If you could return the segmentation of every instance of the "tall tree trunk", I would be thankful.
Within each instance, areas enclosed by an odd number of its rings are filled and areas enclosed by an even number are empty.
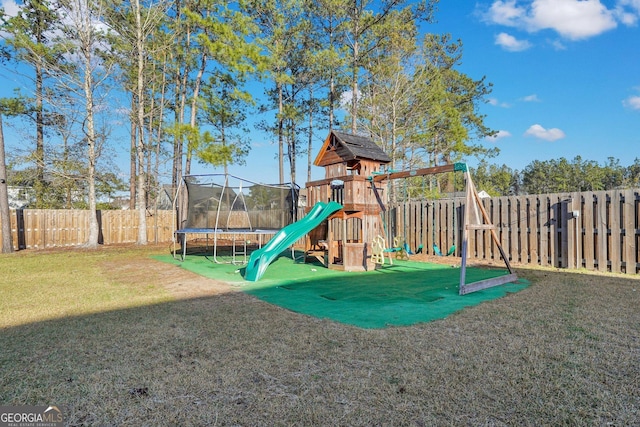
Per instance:
[[[144,168],[144,103],[144,45],[143,32],[141,18],[141,9],[139,0],[135,0],[136,41],[137,61],[138,65],[137,74],[137,98],[138,103],[137,108],[138,134],[136,150],[138,166],[138,183],[137,194],[139,226],[138,233],[137,244],[142,245],[147,244],[146,207],[146,200]]]
[[[335,101],[336,100],[335,91],[335,71],[334,67],[330,67],[329,88],[329,112],[328,110],[329,129],[330,133],[333,129]],[[328,33],[329,41],[329,47],[332,48],[335,42],[334,37],[333,15],[330,15],[329,21],[330,20]]]
[[[181,135],[177,134],[174,137],[173,155],[172,180],[173,193],[175,194],[178,184],[182,177],[182,163],[183,145],[182,143],[183,139]],[[176,110],[174,116],[176,123],[181,123],[179,111]],[[176,89],[175,100],[177,106],[179,100],[178,89]],[[181,79],[177,79],[178,83]]]
[[[44,190],[45,186],[44,177],[44,114],[43,99],[44,95],[43,80],[43,73],[42,66],[38,60],[35,70],[36,86],[35,90],[36,128],[36,148],[35,152],[36,174],[35,180],[36,206],[43,207],[44,201]]]
[[[295,125],[293,120],[290,121],[289,142],[289,156],[290,170],[291,182],[295,184],[296,176],[296,163],[297,153],[296,148],[295,129]]]
[[[156,133],[155,160],[154,174],[158,183],[160,182],[159,174],[160,166],[161,145],[163,137],[164,116],[164,112],[166,89],[166,74],[167,63],[165,55],[163,65],[161,89],[160,94],[161,94]],[[174,193],[169,196],[174,197]]]
[[[190,126],[192,130],[196,130],[197,115],[198,107],[197,103],[202,80],[207,64],[207,56],[204,52],[201,57],[201,62],[194,84],[194,88],[191,101],[190,110]],[[190,141],[187,151],[187,155],[185,168],[185,172],[188,176],[191,172],[191,168],[193,153],[195,152],[194,141]]]
[[[279,169],[279,183],[284,183],[284,137],[283,102],[283,88],[282,83],[278,82],[277,84],[278,100],[278,147]]]
[[[358,40],[359,34],[359,25],[355,22],[356,27],[354,33],[352,65],[352,88],[351,111],[351,130],[354,135],[357,131],[358,101],[358,85],[359,69],[358,65],[359,57],[359,44]],[[354,13],[354,17],[358,17],[357,5]]]
[[[153,194],[152,192],[152,188],[154,185],[152,171],[152,159],[153,155],[152,144],[153,132],[151,126],[150,126],[147,132],[149,141],[148,142],[148,146],[145,152],[146,163],[145,182],[146,194],[145,205],[148,207],[151,203],[150,198]],[[153,109],[150,110],[153,111]]]
[[[184,71],[178,67],[175,77],[175,85],[174,104],[175,112],[174,117],[175,121],[178,125],[182,125],[184,123],[184,119],[186,100],[186,90],[188,69],[186,64]],[[183,169],[184,141],[184,137],[180,131],[175,137],[174,144],[173,167],[173,177],[174,193],[177,188],[179,182],[184,174]]]
[[[352,89],[351,112],[351,130],[352,134],[357,134],[357,117],[358,111],[357,113],[358,103],[357,95],[358,89],[358,69],[354,66],[352,78]]]
[[[161,147],[163,135],[163,125],[166,84],[166,70],[167,64],[165,55],[163,64],[162,79],[160,90],[159,109],[157,123],[155,126],[155,134],[151,130],[151,136],[155,141],[154,164],[152,173],[155,178],[155,182],[158,187],[158,195],[162,193],[163,189],[161,184],[161,180],[159,175],[160,167],[160,163]],[[156,197],[154,207],[154,218],[157,222],[157,214],[159,197]],[[174,194],[172,193],[169,195],[173,201]],[[158,236],[156,232],[156,244]]]
[[[329,100],[329,131],[333,130],[334,116],[335,92],[335,79],[333,71],[331,71],[330,81]]]
[[[152,160],[154,152],[153,148],[154,138],[154,122],[155,100],[155,96],[150,96],[149,100],[150,104],[149,109],[149,114],[147,134],[148,135],[147,150],[145,151],[146,163],[146,185],[145,183],[146,191],[146,199],[145,203],[148,208],[151,204],[152,188],[157,182],[154,183],[154,176],[152,173]],[[151,89],[152,93],[156,93],[155,87]]]
[[[313,140],[313,112],[314,114],[313,105],[313,89],[312,86],[309,90],[309,120],[308,124],[309,128],[308,141],[307,169],[307,182],[311,181],[312,156],[313,154],[312,150]]]
[[[131,134],[130,145],[130,170],[129,193],[130,191],[129,208],[130,210],[134,210],[136,201],[136,181],[137,177],[136,158],[137,120],[132,117],[131,120],[130,130]],[[135,98],[133,95],[131,100],[132,102],[131,107],[132,115],[136,110],[136,105]]]
[[[178,76],[177,95],[176,105],[179,105],[177,116],[177,122],[181,125],[185,123],[185,113],[187,100],[188,84],[188,79],[191,70],[188,61],[185,60],[184,68]],[[191,173],[186,167],[184,169],[182,163],[185,152],[184,137],[182,134],[180,137],[178,154],[177,158],[178,170],[178,179],[182,179],[182,176]],[[185,34],[186,44],[183,51],[189,52],[191,44],[191,30],[188,26]],[[190,169],[190,164],[188,166]]]
[[[63,142],[63,171],[66,177],[69,172],[67,166],[65,166],[69,164],[69,152],[68,141],[66,137],[64,137]],[[72,185],[65,182],[65,209],[72,209]]]
[[[78,31],[79,50],[83,61],[82,68],[79,73],[81,83],[84,94],[84,116],[83,131],[86,139],[88,168],[87,173],[89,216],[89,233],[86,247],[97,248],[99,241],[99,226],[96,209],[97,205],[96,198],[96,167],[98,155],[95,122],[95,109],[94,92],[96,88],[93,71],[93,49],[95,41],[90,23],[91,19],[88,13],[82,15],[75,24]],[[88,6],[88,4],[80,2],[82,6]]]
[[[0,114],[0,220],[2,236],[2,253],[9,253],[13,251],[11,228],[10,213],[8,198],[8,189],[5,154],[4,139],[2,116]]]
[[[93,89],[92,77],[90,72],[91,64],[89,60],[86,68],[88,71],[85,75],[84,86],[86,105],[86,126],[87,124],[86,134],[88,150],[88,177],[87,175],[89,190],[88,199],[90,212],[89,219],[89,234],[86,246],[94,248],[98,246],[99,232],[99,226],[97,218],[96,205],[96,189],[95,182],[97,154],[96,149],[96,139],[94,119],[93,97],[92,93]]]
[[[221,144],[223,148],[225,148],[227,144],[226,137],[226,123],[223,117],[222,122],[222,124],[220,128],[221,140]],[[228,173],[228,162],[225,160],[223,164],[223,171],[225,175],[225,177]]]
[[[184,173],[185,175],[189,175],[191,174],[191,170],[192,158],[193,149],[192,144],[188,143],[187,147],[185,163],[184,169]]]

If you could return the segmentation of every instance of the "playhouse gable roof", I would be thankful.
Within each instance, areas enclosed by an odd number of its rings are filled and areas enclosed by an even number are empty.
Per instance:
[[[315,166],[324,166],[338,163],[364,159],[371,160],[386,164],[392,160],[389,157],[372,139],[362,136],[350,134],[332,130],[326,139],[319,153],[314,162]]]

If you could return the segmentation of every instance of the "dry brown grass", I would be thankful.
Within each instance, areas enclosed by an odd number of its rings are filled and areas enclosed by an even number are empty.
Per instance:
[[[12,326],[0,330],[0,404],[67,404],[71,425],[231,425],[254,426],[293,425],[414,425],[640,425],[640,282],[636,278],[520,268],[518,273],[532,282],[532,286],[516,294],[467,309],[444,320],[409,327],[365,330],[297,314],[261,301],[232,288],[148,259],[146,255],[154,250],[137,250],[135,256],[104,257],[96,262],[106,283],[173,294],[172,301],[99,313]]]

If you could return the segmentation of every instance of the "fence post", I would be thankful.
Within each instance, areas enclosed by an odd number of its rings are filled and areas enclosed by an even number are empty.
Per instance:
[[[622,233],[621,217],[623,205],[622,204],[623,196],[619,190],[614,190],[611,196],[609,228],[610,229],[609,244],[609,257],[611,272],[620,273],[622,270],[621,255]]]
[[[637,260],[636,260],[638,249],[636,245],[637,240],[636,233],[635,209],[636,203],[636,193],[632,190],[624,190],[623,218],[623,227],[624,231],[623,244],[623,258],[626,274],[636,274],[637,266]]]
[[[509,234],[509,249],[508,251],[511,261],[516,262],[520,262],[519,234],[519,212],[518,199],[514,197],[508,198],[509,204],[508,228]]]
[[[597,198],[593,192],[582,193],[583,202],[582,219],[584,234],[582,250],[584,261],[584,267],[588,270],[593,270],[595,267],[595,250],[596,244],[595,235],[596,231],[595,224],[595,211]]]
[[[597,236],[596,243],[596,259],[597,269],[600,271],[607,271],[608,265],[607,253],[608,239],[608,195],[604,192],[598,192],[597,203],[597,208],[595,213],[596,219],[595,223]]]
[[[575,268],[577,269],[582,268],[583,262],[583,243],[582,239],[583,231],[583,220],[584,218],[582,206],[583,206],[583,201],[581,193],[577,192],[572,194],[572,210],[575,222],[574,226],[575,232],[574,239],[575,237]]]
[[[24,209],[16,209],[16,219],[17,241],[17,246],[18,250],[26,249],[26,235],[24,213]]]
[[[572,197],[561,201],[561,219],[562,223],[561,230],[561,245],[562,249],[561,254],[561,266],[564,268],[576,268],[576,227],[578,216],[574,214],[574,205]]]

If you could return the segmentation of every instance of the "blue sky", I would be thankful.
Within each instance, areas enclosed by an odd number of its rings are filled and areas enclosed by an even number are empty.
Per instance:
[[[573,0],[485,1],[441,0],[436,15],[437,23],[424,25],[423,31],[435,33],[450,33],[454,40],[461,38],[464,50],[460,70],[476,80],[484,76],[494,89],[480,110],[486,117],[486,124],[498,132],[497,137],[476,142],[488,147],[499,147],[500,155],[489,162],[521,170],[534,160],[548,160],[563,157],[571,160],[577,156],[603,164],[610,157],[618,158],[623,166],[629,166],[640,155],[640,0]],[[255,145],[245,167],[230,169],[234,173],[254,179],[258,170],[258,180],[269,181],[265,176],[277,176],[276,147],[256,136]],[[300,159],[297,182],[302,185],[306,177],[306,159]],[[313,179],[323,178],[323,170],[313,166]],[[325,134],[316,137],[317,151]],[[467,159],[472,167],[474,159]]]
[[[609,157],[618,158],[623,165],[630,165],[640,154],[640,31],[637,24],[640,14],[640,0],[598,1],[556,0],[508,1],[486,2],[442,1],[439,7],[437,32],[448,32],[463,42],[464,52],[461,70],[474,78],[485,76],[493,85],[493,91],[482,111],[486,116],[486,123],[499,133],[495,139],[482,141],[483,145],[499,147],[501,154],[492,161],[520,170],[534,160],[547,160],[562,157],[572,159],[577,156],[602,163]]]

